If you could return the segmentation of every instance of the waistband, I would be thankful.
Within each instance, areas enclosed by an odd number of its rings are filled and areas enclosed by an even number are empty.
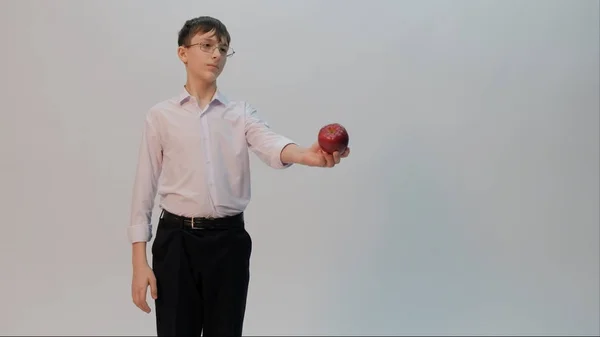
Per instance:
[[[205,229],[216,229],[239,228],[244,228],[244,216],[243,212],[235,215],[217,218],[197,217],[186,217],[174,214],[168,211],[163,209],[160,217],[162,226],[173,228]]]

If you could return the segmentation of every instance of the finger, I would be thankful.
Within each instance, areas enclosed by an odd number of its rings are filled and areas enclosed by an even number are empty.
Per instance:
[[[321,153],[326,162],[325,165],[325,167],[329,167],[329,168],[333,167],[335,163],[332,155],[324,151],[321,151]]]
[[[341,156],[341,158],[345,158],[349,156],[350,152],[350,148],[348,146]]]
[[[326,154],[322,149],[320,149],[317,151],[318,163],[319,163],[318,166],[323,167],[327,167],[327,163]]]
[[[320,150],[319,150],[315,153],[309,154],[311,155],[307,157],[307,165],[315,167],[323,167],[327,164]]]
[[[133,301],[136,307],[138,307],[140,310],[145,311],[143,301],[140,296],[139,291],[136,291],[133,297],[134,297],[134,299]]]
[[[146,298],[147,293],[146,291],[146,287],[144,287],[138,290],[138,297],[136,305],[143,311],[147,313],[151,312],[150,311],[150,309],[147,303]]]
[[[157,298],[157,288],[156,279],[155,277],[151,277],[150,279],[151,295],[154,300],[158,299]]]
[[[140,307],[139,302],[140,304],[140,293],[139,289],[135,286],[133,284],[132,289],[132,298],[133,302],[138,308]]]
[[[335,160],[333,155],[331,154],[326,153],[327,167],[331,168],[332,167],[335,165]]]
[[[340,153],[337,151],[333,153],[333,157],[335,164],[339,164],[341,159]]]
[[[146,313],[150,313],[151,311],[151,310],[148,304],[145,300],[142,300],[138,305],[138,306],[142,311]]]
[[[320,155],[318,159],[318,165],[316,166],[323,167],[327,167],[328,165],[327,160],[325,156],[326,155]]]

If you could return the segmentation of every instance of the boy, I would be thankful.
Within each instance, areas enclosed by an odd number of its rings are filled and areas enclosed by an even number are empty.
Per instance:
[[[217,19],[205,16],[188,20],[179,32],[178,43],[178,56],[186,68],[187,80],[181,94],[153,106],[146,115],[133,192],[131,220],[127,233],[132,244],[133,277],[132,282],[132,301],[145,312],[151,312],[146,300],[147,287],[155,301],[157,332],[159,336],[197,335],[241,336],[246,304],[249,276],[249,261],[253,242],[244,227],[243,213],[250,200],[249,150],[253,151],[263,162],[276,169],[286,168],[295,163],[314,167],[332,167],[349,154],[349,150],[331,155],[322,151],[316,142],[309,148],[300,147],[290,140],[272,131],[249,104],[241,101],[231,101],[217,89],[216,80],[223,70],[227,59],[235,52],[229,47],[231,39],[226,27]],[[152,268],[147,264],[146,245],[152,237],[151,214],[156,193],[160,196],[161,213],[155,240],[151,249],[153,255]]]

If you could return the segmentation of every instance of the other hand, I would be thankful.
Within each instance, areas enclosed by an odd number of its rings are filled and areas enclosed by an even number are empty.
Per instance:
[[[348,157],[350,153],[350,148],[346,148],[346,149],[343,153],[335,152],[332,154],[325,152],[319,145],[317,141],[313,145],[304,152],[302,158],[301,163],[308,166],[321,167],[325,167],[330,168],[340,163],[342,158]]]
[[[132,296],[134,304],[143,311],[149,314],[151,310],[146,300],[148,285],[151,289],[151,295],[153,299],[157,300],[157,292],[156,279],[154,274],[150,266],[146,265],[142,267],[134,268],[133,274],[132,285]]]

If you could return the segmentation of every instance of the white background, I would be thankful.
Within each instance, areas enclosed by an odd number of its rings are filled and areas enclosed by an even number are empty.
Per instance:
[[[309,146],[324,123],[341,122],[350,132],[352,156],[332,170],[296,166],[284,171],[272,170],[253,157],[253,200],[247,211],[247,225],[254,241],[251,284],[245,330],[249,335],[282,334],[599,334],[599,1],[481,1],[477,0],[379,1],[153,1],[42,1],[4,0],[0,2],[0,135],[1,139],[0,333],[8,335],[155,335],[154,316],[144,314],[130,301],[131,249],[126,236],[133,178],[144,115],[149,107],[180,92],[185,81],[183,68],[176,55],[177,32],[188,18],[212,14],[228,25],[236,52],[218,83],[230,98],[250,101],[275,130]]]

